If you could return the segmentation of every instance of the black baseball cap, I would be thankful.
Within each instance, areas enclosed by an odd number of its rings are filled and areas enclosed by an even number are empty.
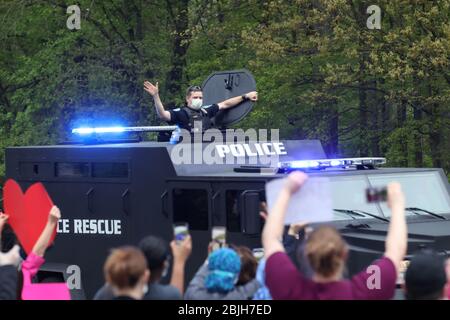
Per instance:
[[[445,266],[445,261],[446,257],[432,250],[429,249],[423,250],[414,255],[406,271],[405,276],[406,298],[409,299],[440,299],[443,290],[447,282]]]
[[[151,235],[142,239],[139,244],[139,248],[141,249],[145,256],[147,261],[148,267],[151,271],[155,270],[159,268],[163,267],[164,262],[168,259],[170,259],[170,249],[168,243],[162,238],[155,236]]]

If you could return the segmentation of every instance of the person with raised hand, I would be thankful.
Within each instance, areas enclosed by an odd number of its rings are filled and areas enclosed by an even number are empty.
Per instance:
[[[66,283],[48,283],[45,287],[41,287],[37,284],[32,283],[32,279],[36,276],[40,268],[45,262],[44,256],[47,249],[50,244],[51,237],[56,228],[61,215],[59,208],[57,206],[53,206],[50,210],[47,222],[32,250],[22,264],[23,284],[22,292],[21,296],[23,300],[70,300],[70,293]]]
[[[148,81],[144,81],[144,90],[151,95],[154,101],[156,113],[160,119],[179,126],[181,128],[190,131],[195,130],[194,122],[201,122],[203,130],[206,130],[213,126],[211,119],[216,116],[219,111],[232,108],[248,100],[255,102],[258,100],[258,95],[256,91],[252,91],[239,96],[233,97],[226,100],[209,105],[205,105],[203,102],[203,89],[199,86],[194,85],[187,88],[185,98],[185,105],[179,108],[168,110],[165,109],[159,95],[159,83],[157,82],[154,84]]]
[[[285,215],[291,196],[299,190],[308,178],[306,174],[299,172],[293,172],[287,177],[286,182],[267,218],[262,235],[262,239],[266,260],[266,284],[273,299],[306,299],[310,300],[335,299],[390,299],[394,296],[398,271],[407,249],[407,230],[404,209],[406,203],[399,183],[392,183],[388,185],[388,204],[392,212],[388,233],[386,239],[384,255],[367,269],[362,271],[349,279],[343,279],[343,274],[349,251],[348,246],[335,228],[328,226],[320,226],[309,235],[305,247],[305,254],[313,271],[312,280],[305,277],[295,266],[286,253],[282,241]]]
[[[185,237],[182,241],[178,243],[174,240],[170,243],[170,248],[166,240],[160,237],[150,235],[145,237],[140,241],[138,246],[146,258],[147,264],[150,274],[147,287],[147,291],[143,297],[143,300],[181,300],[184,292],[185,266],[192,250],[192,240],[190,236]],[[110,284],[106,283],[97,291],[93,300],[110,300],[114,299],[115,295]],[[161,283],[162,278],[166,277],[169,271],[171,258],[170,251],[172,251],[173,261],[172,273],[170,279],[170,284],[165,284]]]

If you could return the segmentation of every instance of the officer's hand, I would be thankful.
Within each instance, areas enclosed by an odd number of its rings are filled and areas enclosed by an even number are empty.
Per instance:
[[[156,82],[156,85],[154,85],[148,81],[145,81],[144,84],[144,90],[148,92],[151,96],[154,96],[158,94],[159,93],[158,82]]]
[[[253,101],[257,101],[258,98],[257,93],[256,91],[251,91],[253,92],[250,92],[245,95],[249,100]]]

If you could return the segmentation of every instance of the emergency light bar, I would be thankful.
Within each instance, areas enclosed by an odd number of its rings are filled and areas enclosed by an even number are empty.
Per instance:
[[[348,158],[330,159],[308,160],[303,160],[282,162],[278,164],[279,171],[283,172],[287,172],[295,170],[312,170],[317,169],[317,170],[329,168],[346,168],[352,166],[361,166],[374,167],[378,165],[382,165],[386,163],[386,158],[376,157],[373,158],[369,157],[365,157],[361,158]]]
[[[93,127],[88,127],[76,128],[72,130],[72,133],[82,135],[105,133],[113,133],[136,132],[154,132],[169,131],[173,131],[177,129],[177,126],[142,126],[140,127],[97,127],[91,128]]]

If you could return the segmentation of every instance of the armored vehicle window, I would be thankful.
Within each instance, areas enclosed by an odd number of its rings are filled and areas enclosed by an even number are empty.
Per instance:
[[[241,227],[240,204],[240,195],[243,190],[226,190],[226,220],[227,230],[230,232],[241,232]]]
[[[85,162],[59,162],[55,163],[55,176],[58,177],[68,177],[73,178],[88,177],[89,175],[89,163]]]
[[[129,171],[128,167],[128,163],[108,162],[103,162],[105,163],[99,162],[101,163],[92,163],[92,177],[97,178],[127,178]]]
[[[437,171],[427,171],[425,172],[412,172],[388,174],[369,175],[368,177],[371,185],[377,187],[386,186],[389,182],[396,181],[400,183],[405,194],[406,207],[411,207],[418,208],[439,214],[445,214],[450,213],[450,199],[447,188],[444,184],[441,177]],[[387,203],[379,203],[386,216],[390,216],[390,211],[386,204]],[[413,215],[414,213],[410,211],[406,211],[406,215]]]
[[[209,225],[208,212],[208,194],[207,190],[199,189],[173,189],[173,216],[174,222],[189,222],[189,228],[193,230],[208,230]]]
[[[333,209],[358,210],[382,216],[376,204],[372,203],[367,203],[365,193],[365,191],[368,186],[367,178],[363,175],[359,176],[353,175],[355,176],[338,176],[330,178],[330,186],[332,197]],[[358,215],[351,216],[342,213],[334,212],[334,220],[356,219],[369,218],[368,216],[356,216]]]

